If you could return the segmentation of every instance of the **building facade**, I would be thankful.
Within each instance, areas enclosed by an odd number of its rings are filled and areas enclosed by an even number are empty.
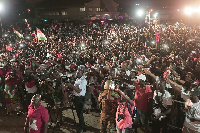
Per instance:
[[[47,19],[74,20],[79,20],[83,19],[87,20],[102,19],[106,18],[109,19],[117,19],[119,12],[117,11],[119,4],[118,4],[112,0],[93,0],[87,3],[83,1],[81,2],[79,2],[75,0],[71,1],[61,0],[46,0],[38,4],[34,7],[34,14],[36,19]]]

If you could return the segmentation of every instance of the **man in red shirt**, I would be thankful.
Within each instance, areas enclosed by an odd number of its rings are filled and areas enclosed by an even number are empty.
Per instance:
[[[150,86],[146,85],[145,80],[146,80],[146,76],[141,73],[137,76],[137,81],[134,81],[133,84],[135,87],[135,106],[137,109],[137,117],[135,122],[139,122],[140,121],[147,131],[147,128],[146,128],[148,124],[147,115],[147,114],[149,110],[149,105],[150,105],[149,103],[152,98],[152,96],[153,94],[151,89]]]
[[[31,103],[28,108],[28,113],[25,125],[24,132],[24,133],[47,133],[48,125],[49,116],[48,111],[42,104],[41,106],[41,95],[37,94],[35,95],[34,95],[31,101]],[[29,132],[28,131],[29,128]]]

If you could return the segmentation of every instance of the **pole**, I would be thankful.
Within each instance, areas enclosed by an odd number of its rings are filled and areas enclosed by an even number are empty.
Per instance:
[[[150,27],[151,23],[151,22],[150,18],[151,20],[150,15],[150,10],[149,13],[149,31],[150,29],[151,25]]]

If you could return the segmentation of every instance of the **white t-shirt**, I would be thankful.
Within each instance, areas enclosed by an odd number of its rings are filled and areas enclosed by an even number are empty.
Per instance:
[[[80,79],[77,78],[75,82],[74,86],[82,90],[80,93],[78,93],[75,91],[74,90],[74,95],[77,96],[85,96],[86,90],[87,81],[83,75]]]
[[[170,84],[166,83],[166,88],[172,88]],[[157,75],[156,77],[156,82],[160,81],[159,80],[159,77]]]
[[[165,107],[167,107],[167,105],[172,105],[172,98],[170,93],[166,90],[164,90],[163,99],[162,105]],[[154,115],[156,116],[160,114],[161,113],[164,113],[162,112],[161,112],[161,108],[158,108],[154,109]],[[162,93],[158,91],[158,93],[155,89],[153,98],[155,101],[155,96],[158,96],[156,95],[161,96],[162,96]]]
[[[200,122],[198,121],[191,122],[189,118],[187,116],[188,116],[200,119],[200,101],[196,103],[193,103],[191,106],[191,108],[189,108],[189,112],[192,112],[190,113],[186,113],[186,117],[185,119],[184,126],[186,126],[186,127],[191,129],[192,130],[196,132],[200,132]]]
[[[166,90],[164,90],[163,99],[163,106],[166,107],[168,106],[166,105],[172,105],[172,98],[170,93]],[[154,91],[154,96],[153,97],[154,99],[156,95],[161,96],[163,95],[161,94],[163,93]]]

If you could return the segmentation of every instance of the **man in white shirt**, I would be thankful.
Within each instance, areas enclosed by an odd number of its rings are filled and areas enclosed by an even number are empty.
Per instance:
[[[71,88],[74,89],[74,96],[75,94],[74,100],[74,104],[77,114],[77,115],[79,119],[79,131],[77,132],[81,133],[83,132],[85,123],[84,122],[83,112],[84,102],[85,98],[84,98],[86,93],[86,89],[87,81],[84,76],[83,73],[84,72],[82,68],[83,67],[79,68],[77,71],[77,75],[75,76],[77,76],[74,86],[71,85]]]
[[[193,88],[190,92],[190,99],[187,100],[185,104],[187,110],[186,113],[185,121],[183,127],[183,131],[181,132],[186,133],[193,133],[200,132],[200,102],[199,98],[200,94],[200,87],[196,88]]]

